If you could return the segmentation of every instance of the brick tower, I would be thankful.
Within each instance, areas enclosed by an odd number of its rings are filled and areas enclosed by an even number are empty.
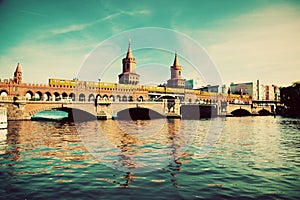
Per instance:
[[[13,79],[14,83],[19,84],[23,83],[22,82],[22,73],[21,68],[19,62],[14,73],[14,75]]]
[[[123,68],[123,72],[120,74],[119,75],[119,83],[122,84],[138,84],[139,82],[140,75],[138,74],[136,74],[136,60],[133,56],[131,50],[131,46],[129,41],[129,44],[128,49],[126,57],[122,59]]]
[[[179,88],[183,88],[185,85],[185,79],[182,78],[182,65],[181,67],[178,63],[177,53],[175,53],[175,57],[174,59],[173,66],[170,66],[171,73],[171,77],[167,82],[167,86],[170,87]]]

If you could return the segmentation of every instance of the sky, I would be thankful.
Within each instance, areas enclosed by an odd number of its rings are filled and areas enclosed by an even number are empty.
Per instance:
[[[183,75],[185,79],[202,79],[204,84],[210,84],[211,80],[206,78],[205,69],[213,66],[199,63],[196,67],[193,61],[197,56],[189,43],[197,43],[202,50],[204,57],[199,56],[199,59],[210,59],[224,84],[256,81],[258,78],[261,83],[285,86],[300,80],[300,0],[229,0],[225,1],[215,0],[193,0],[181,1],[173,0],[155,1],[149,0],[131,1],[113,0],[109,1],[93,0],[86,1],[76,0],[28,0],[24,1],[16,0],[0,0],[0,23],[1,27],[0,36],[0,78],[11,78],[18,62],[23,70],[23,82],[32,83],[47,83],[49,78],[59,78],[72,79],[79,76],[82,71],[89,71],[84,66],[91,57],[97,50],[100,60],[93,58],[101,70],[105,68],[105,72],[90,71],[92,79],[97,81],[96,76],[101,77],[102,81],[117,82],[122,69],[122,63],[121,59],[126,55],[129,37],[134,56],[137,60],[137,71],[141,76],[141,83],[145,84],[166,82],[170,75],[170,66],[173,62],[175,50],[179,56],[179,62],[183,67]],[[133,34],[142,29],[149,29],[175,31],[180,37],[169,37],[163,34],[143,33],[146,41]],[[150,44],[145,45],[147,39],[156,37],[161,38],[155,42],[167,45],[160,49]],[[103,57],[109,53],[113,54],[112,60],[108,67],[103,67]],[[118,51],[101,49],[105,41],[111,42],[111,47],[117,48]],[[122,40],[113,40],[121,36]]]

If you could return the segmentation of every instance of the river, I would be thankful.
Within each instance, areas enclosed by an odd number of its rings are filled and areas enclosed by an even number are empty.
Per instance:
[[[265,116],[235,117],[194,120],[167,119],[127,121],[117,120],[95,121],[76,123],[57,121],[9,121],[8,130],[0,130],[0,199],[258,199],[298,199],[300,192],[300,119]]]

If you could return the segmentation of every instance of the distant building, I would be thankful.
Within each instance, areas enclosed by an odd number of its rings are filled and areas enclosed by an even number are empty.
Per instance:
[[[253,100],[257,100],[259,99],[258,94],[260,90],[257,88],[257,83],[258,83],[259,85],[259,81],[256,83],[256,84],[252,82],[240,83],[231,83],[230,86],[230,92],[233,94],[247,95],[251,96]]]
[[[191,80],[186,80],[185,83],[185,87],[189,89],[199,89],[201,85],[201,81],[200,80],[190,79]]]
[[[185,79],[182,78],[182,66],[180,66],[178,62],[177,53],[175,53],[175,56],[173,64],[170,68],[171,72],[171,78],[167,81],[167,85],[168,87],[177,88],[184,88],[185,86]]]
[[[208,86],[201,87],[200,90],[206,92],[221,93],[226,93],[226,85],[220,85],[222,86],[216,85],[211,86],[213,85],[206,85]]]
[[[256,83],[251,82],[243,83],[231,83],[230,86],[230,92],[233,94],[248,95],[252,97],[252,100],[266,100],[270,101],[275,100],[279,100],[280,94],[279,88],[277,86],[273,85],[267,85],[261,84],[259,80],[258,79]]]
[[[274,100],[278,101],[279,99],[280,101],[280,88],[278,86],[274,85],[272,85],[272,86],[274,90]]]

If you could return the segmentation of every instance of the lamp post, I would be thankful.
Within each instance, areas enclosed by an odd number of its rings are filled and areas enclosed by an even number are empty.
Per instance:
[[[96,97],[94,100],[94,104],[97,109],[98,101],[100,100],[100,96],[101,82],[101,78],[99,78],[98,81],[99,88],[98,92],[98,96],[97,94]]]
[[[98,93],[99,97],[98,95],[100,101],[101,93],[100,95],[101,87],[101,78],[98,79],[99,85],[99,95]]]

